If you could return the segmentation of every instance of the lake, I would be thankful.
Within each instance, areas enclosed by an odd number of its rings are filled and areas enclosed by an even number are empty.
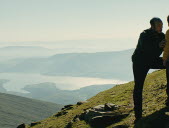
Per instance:
[[[11,81],[4,83],[3,87],[8,91],[12,91],[17,92],[27,93],[26,91],[21,88],[23,88],[27,85],[37,84],[47,82],[55,83],[57,88],[64,90],[72,90],[79,89],[79,88],[91,85],[108,84],[120,84],[125,83],[128,81],[124,81],[112,79],[92,78],[93,77],[80,77],[62,76],[51,76],[39,74],[31,73],[0,73],[0,79],[6,79]]]

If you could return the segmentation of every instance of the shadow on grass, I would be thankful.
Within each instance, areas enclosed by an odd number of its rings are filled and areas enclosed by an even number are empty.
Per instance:
[[[89,125],[93,128],[104,128],[108,127],[108,126],[118,122],[127,117],[129,115],[127,114],[121,114],[123,115],[109,116],[104,116],[104,118],[100,117],[102,118],[96,118],[93,120],[89,122]],[[120,126],[117,127],[119,128],[128,128],[128,127],[124,125],[120,125]]]
[[[148,116],[144,117],[135,124],[134,128],[169,128],[169,114],[166,114],[166,112],[169,112],[169,107],[164,107],[166,108],[162,108],[161,110],[155,112]]]

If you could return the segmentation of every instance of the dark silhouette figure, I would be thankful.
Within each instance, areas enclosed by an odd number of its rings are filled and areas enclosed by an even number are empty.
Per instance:
[[[169,101],[169,77],[169,63],[167,60],[166,65],[165,67],[163,64],[163,60],[160,56],[162,53],[165,46],[165,35],[162,31],[163,24],[160,18],[153,18],[150,20],[151,28],[145,30],[141,33],[139,38],[138,43],[134,52],[131,58],[133,63],[132,65],[133,69],[134,81],[135,83],[133,93],[134,106],[135,118],[135,122],[137,122],[141,117],[142,119],[142,94],[144,82],[149,69],[166,69],[167,84],[167,88],[166,92],[168,96],[166,100],[166,104],[168,107]]]

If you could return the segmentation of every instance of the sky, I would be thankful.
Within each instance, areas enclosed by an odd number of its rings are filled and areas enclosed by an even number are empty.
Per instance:
[[[152,17],[159,17],[164,21],[164,26],[163,33],[168,29],[166,18],[169,14],[169,0],[132,0],[128,1],[120,0],[0,0],[0,47],[5,46],[19,45],[42,46],[49,48],[56,48],[62,44],[62,46],[60,47],[77,48],[77,49],[81,46],[88,48],[93,47],[104,50],[119,50],[133,48],[136,46],[139,35],[143,30],[150,27],[149,22]]]

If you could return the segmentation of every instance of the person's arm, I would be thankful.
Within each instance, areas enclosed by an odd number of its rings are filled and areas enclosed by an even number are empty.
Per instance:
[[[167,30],[165,37],[166,40],[166,44],[164,48],[163,57],[162,57],[165,62],[169,57],[169,30]]]

